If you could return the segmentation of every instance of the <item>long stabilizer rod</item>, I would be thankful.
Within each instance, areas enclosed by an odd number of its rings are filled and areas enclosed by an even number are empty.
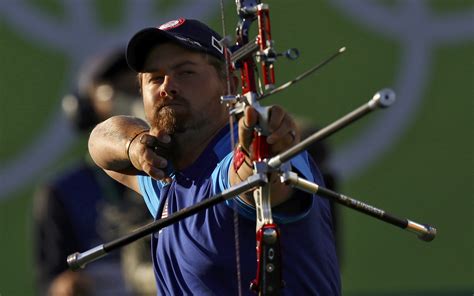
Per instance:
[[[390,106],[395,102],[396,96],[393,90],[389,89],[382,89],[375,94],[371,100],[356,109],[330,124],[284,152],[269,159],[268,164],[270,167],[276,169],[283,163],[289,160],[307,148],[313,143],[324,139],[355,121],[377,109],[382,108],[386,108]]]
[[[113,250],[120,248],[172,224],[228,199],[232,198],[263,184],[266,182],[266,177],[261,175],[253,175],[246,180],[214,196],[192,206],[183,209],[172,214],[165,218],[157,220],[141,227],[129,234],[123,237],[107,243],[97,246],[82,253],[77,252],[68,256],[67,258],[67,262],[71,270],[76,270],[84,267],[89,263],[97,260],[103,257]]]

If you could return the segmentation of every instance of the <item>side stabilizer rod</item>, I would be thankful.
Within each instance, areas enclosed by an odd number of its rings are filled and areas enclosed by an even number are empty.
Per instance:
[[[307,192],[317,194],[340,204],[388,223],[399,227],[415,234],[422,240],[426,242],[432,241],[435,237],[437,233],[437,229],[434,227],[426,224],[422,224],[409,220],[410,219],[399,218],[383,210],[370,205],[347,196],[318,185],[305,179],[301,178],[294,172],[285,172],[281,177],[281,181],[292,186]]]

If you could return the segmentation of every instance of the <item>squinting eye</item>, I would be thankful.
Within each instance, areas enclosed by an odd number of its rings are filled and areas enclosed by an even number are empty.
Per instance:
[[[187,76],[191,75],[195,73],[196,72],[192,71],[186,70],[188,71],[182,71],[179,73],[181,77],[182,76]]]
[[[148,83],[161,83],[159,84],[163,83],[164,79],[164,76],[153,76],[155,77],[150,77],[148,81]]]

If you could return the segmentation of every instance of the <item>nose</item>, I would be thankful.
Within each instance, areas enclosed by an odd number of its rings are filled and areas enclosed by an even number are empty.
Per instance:
[[[172,98],[178,94],[177,88],[173,80],[170,76],[166,75],[164,78],[164,80],[160,88],[159,95],[163,98]]]

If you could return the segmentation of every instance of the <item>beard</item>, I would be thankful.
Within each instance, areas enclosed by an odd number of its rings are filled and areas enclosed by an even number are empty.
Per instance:
[[[182,133],[186,131],[186,123],[190,118],[189,109],[177,111],[173,107],[164,106],[159,108],[158,108],[153,117],[150,121],[151,126],[156,129],[162,131],[169,135],[173,135],[177,133]]]
[[[159,110],[155,115],[151,123],[151,125],[155,128],[159,130],[161,130],[170,135],[176,133],[177,127],[177,121],[178,123],[176,111],[170,108],[165,107],[160,109]]]
[[[175,137],[172,136],[176,134],[185,130],[183,122],[185,121],[184,116],[172,108],[164,106],[160,108],[153,114],[153,118],[150,118],[149,122],[152,128],[157,130],[162,131],[171,136],[171,142],[166,144],[159,145],[159,152],[157,151],[158,154],[173,162],[176,157],[177,152],[179,151]]]

